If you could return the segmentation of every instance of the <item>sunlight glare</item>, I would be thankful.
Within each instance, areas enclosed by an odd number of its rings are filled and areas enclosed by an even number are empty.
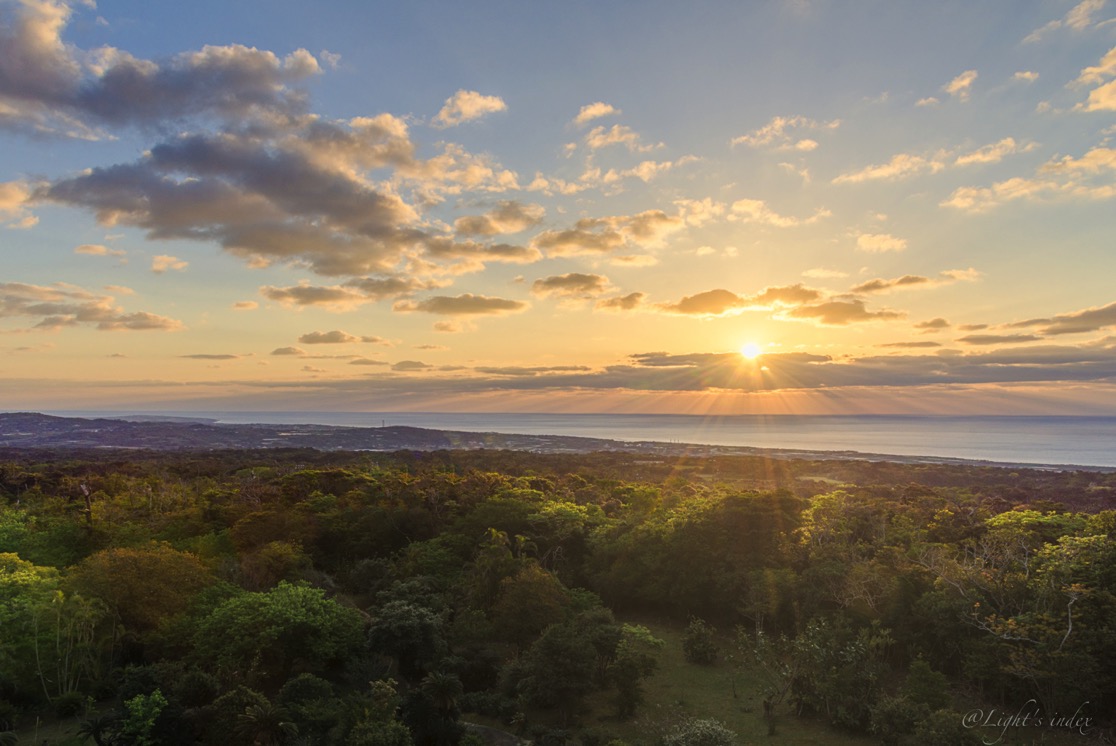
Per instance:
[[[740,354],[749,360],[754,359],[761,354],[761,348],[755,343],[749,342],[740,347]]]

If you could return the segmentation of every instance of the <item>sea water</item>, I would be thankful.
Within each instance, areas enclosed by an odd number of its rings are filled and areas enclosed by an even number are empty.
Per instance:
[[[869,454],[946,457],[1014,463],[1116,467],[1116,417],[1041,416],[755,415],[721,416],[614,414],[279,412],[145,412],[141,414],[210,418],[221,423],[312,424],[366,427],[402,425],[433,429],[516,434],[578,436],[626,441],[649,441],[821,451],[854,451]],[[119,416],[123,412],[56,412],[72,416]]]

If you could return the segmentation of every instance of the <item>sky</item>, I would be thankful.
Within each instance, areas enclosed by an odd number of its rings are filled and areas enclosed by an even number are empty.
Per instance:
[[[477,2],[116,1],[0,0],[0,410],[633,412],[704,414],[1116,414],[1116,5],[1102,0],[879,1]]]

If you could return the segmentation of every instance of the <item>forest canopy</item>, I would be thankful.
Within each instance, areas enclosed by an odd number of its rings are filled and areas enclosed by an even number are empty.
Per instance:
[[[1116,701],[1116,476],[1101,473],[748,457],[654,459],[619,453],[539,454],[505,451],[364,453],[291,450],[180,453],[10,450],[0,455],[0,729],[22,734],[38,718],[72,719],[81,735],[99,744],[196,743],[448,744],[505,731],[547,742],[705,743],[735,737],[732,728],[685,707],[647,709],[648,688],[656,677],[707,668],[755,689],[754,727],[770,732],[802,721],[827,726],[835,737],[887,743],[961,743],[989,735],[964,720],[966,710],[1007,711],[1030,702],[1037,722],[1078,712],[1069,736],[1103,733]]]

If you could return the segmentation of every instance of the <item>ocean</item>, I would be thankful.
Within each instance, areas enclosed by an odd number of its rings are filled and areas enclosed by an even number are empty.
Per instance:
[[[281,412],[68,412],[51,413],[81,417],[135,414],[209,418],[223,423],[315,424],[369,427],[400,425],[434,429],[522,434],[579,436],[627,441],[650,441],[822,451],[854,451],[870,454],[959,458],[1009,463],[1116,467],[1116,417],[1004,416],[933,416],[865,415],[856,416],[758,415],[719,416],[608,414]]]

